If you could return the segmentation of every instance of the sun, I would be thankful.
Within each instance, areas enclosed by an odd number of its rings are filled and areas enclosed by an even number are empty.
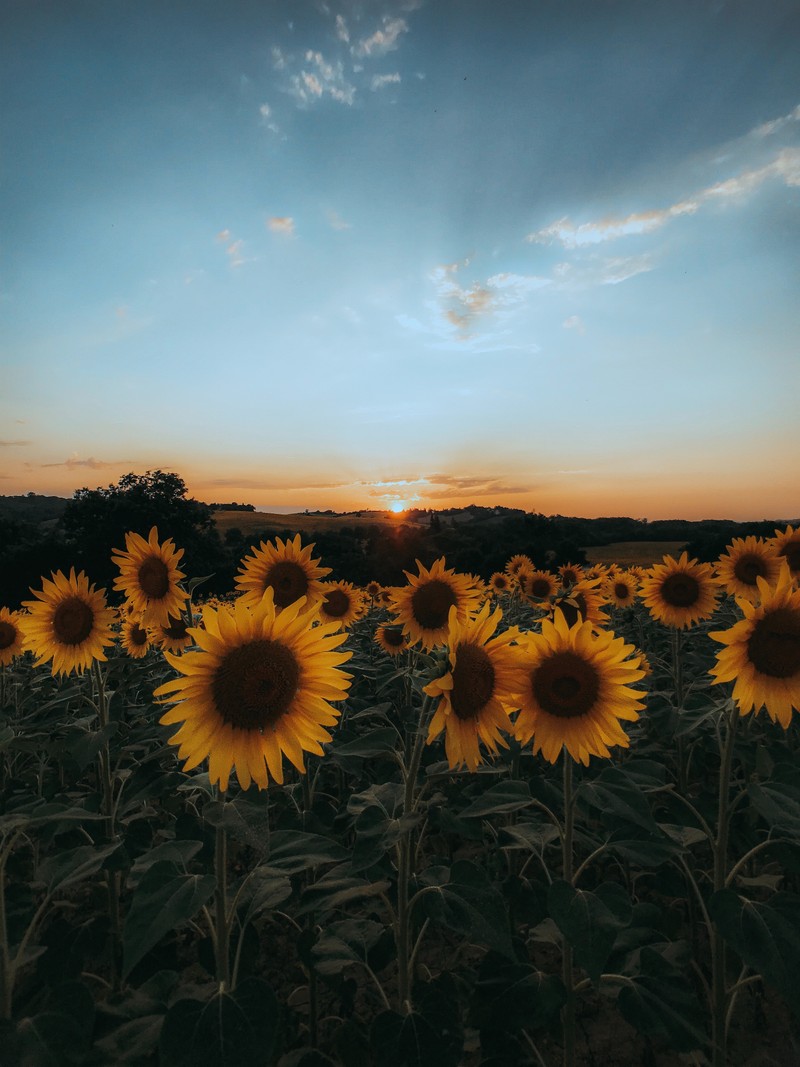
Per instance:
[[[407,509],[407,505],[405,501],[397,500],[392,502],[389,509],[392,513],[398,514],[403,512]]]

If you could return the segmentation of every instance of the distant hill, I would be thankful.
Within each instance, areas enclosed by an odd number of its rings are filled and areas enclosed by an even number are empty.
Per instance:
[[[0,517],[33,524],[60,519],[68,502],[67,498],[29,493],[24,495],[12,496],[0,496]]]

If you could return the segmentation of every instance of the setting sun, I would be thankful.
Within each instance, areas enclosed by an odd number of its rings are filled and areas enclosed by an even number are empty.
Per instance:
[[[389,510],[396,514],[405,511],[407,506],[404,501],[394,501],[390,506]]]

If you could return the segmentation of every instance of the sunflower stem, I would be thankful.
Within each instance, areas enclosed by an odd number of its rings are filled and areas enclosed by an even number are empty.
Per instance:
[[[409,896],[410,882],[414,875],[415,857],[412,827],[407,827],[402,834],[398,843],[397,924],[396,928],[398,968],[398,1009],[401,1014],[412,1012],[411,985],[412,978],[411,969],[412,956],[410,943],[411,927],[411,910]],[[416,808],[416,783],[420,767],[430,713],[433,702],[432,698],[426,695],[421,711],[413,746],[405,777],[403,812],[404,822]]]
[[[94,659],[91,666],[95,701],[100,728],[105,734],[98,755],[98,772],[102,788],[103,810],[106,839],[110,844],[116,837],[115,824],[114,784],[112,775],[110,751],[106,728],[109,722],[107,693],[102,670],[98,661]],[[110,949],[112,985],[115,991],[119,988],[121,953],[120,887],[118,871],[106,870],[105,875],[108,899],[110,928]]]
[[[216,886],[215,902],[216,956],[217,979],[221,993],[230,990],[230,969],[229,948],[230,934],[227,904],[227,832],[222,818],[215,829],[215,864]],[[218,798],[223,808],[226,802],[225,791],[219,789]]]
[[[566,993],[566,999],[562,1012],[563,1044],[563,1067],[575,1067],[575,1038],[576,1012],[573,967],[573,954],[572,947],[564,937],[562,948],[562,978]],[[566,751],[562,751],[563,773],[564,822],[562,836],[562,877],[571,886],[573,882],[574,797],[573,793],[572,758]]]
[[[673,673],[675,692],[675,705],[679,726],[684,700],[682,650],[682,630],[675,628],[672,633],[672,647]],[[687,777],[685,743],[685,737],[680,733],[677,739],[677,775],[678,791],[682,796],[687,792]]]
[[[722,740],[719,786],[717,835],[714,850],[714,891],[717,892],[725,888],[727,877],[728,838],[730,822],[729,797],[738,711],[732,700],[727,715],[727,729]],[[725,1067],[727,1060],[727,1045],[726,1020],[728,1001],[728,992],[726,988],[726,955],[724,939],[713,922],[710,929],[712,952],[712,1067]]]

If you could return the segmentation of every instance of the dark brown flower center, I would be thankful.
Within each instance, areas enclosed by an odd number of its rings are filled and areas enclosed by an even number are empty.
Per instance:
[[[545,578],[540,577],[531,580],[528,587],[529,595],[541,599],[547,597],[551,591],[551,583]]]
[[[779,554],[786,559],[792,572],[795,573],[800,572],[800,540],[794,540],[785,544],[780,550]]]
[[[382,632],[382,637],[385,643],[393,647],[401,647],[404,643],[404,637],[401,628],[385,628]]]
[[[167,625],[162,625],[162,632],[167,639],[174,640],[181,640],[186,638],[188,633],[188,625],[187,621],[183,619],[179,619],[169,616]]]
[[[457,597],[452,587],[447,583],[438,579],[433,579],[418,586],[411,597],[412,614],[417,623],[423,628],[433,630],[440,628],[447,623],[450,608],[457,604]]]
[[[325,598],[324,613],[332,618],[340,618],[347,614],[351,606],[350,597],[342,590],[337,588],[326,593]]]
[[[800,610],[789,608],[780,608],[767,614],[757,622],[748,641],[748,657],[758,672],[777,678],[788,678],[800,672]]]
[[[571,569],[568,569],[562,572],[562,581],[564,585],[574,585],[578,580],[577,572]]]
[[[599,675],[593,665],[572,651],[561,651],[553,654],[538,665],[532,673],[531,682],[533,696],[540,707],[549,714],[559,718],[574,718],[586,715],[595,705],[600,689]]]
[[[672,607],[684,608],[692,606],[698,601],[700,594],[700,585],[694,577],[684,572],[676,572],[667,576],[662,583],[660,591],[662,600],[668,605]]]
[[[374,582],[369,582],[366,588],[367,592],[371,597],[375,597],[381,592],[381,588],[378,584]]]
[[[617,599],[622,600],[628,599],[631,595],[629,586],[621,581],[614,584],[614,592]]]
[[[308,595],[309,581],[306,572],[300,564],[290,560],[280,560],[271,566],[266,576],[265,589],[272,586],[275,605],[281,609],[289,606],[301,597]]]
[[[60,644],[74,646],[81,644],[91,634],[94,622],[94,614],[90,606],[79,597],[73,596],[61,602],[54,612],[52,625],[55,638]]]
[[[224,656],[215,673],[212,684],[212,695],[217,711],[227,724],[238,729],[262,731],[278,722],[290,707],[296,695],[300,679],[300,669],[294,654],[285,644],[267,639],[258,639],[233,649]]]
[[[504,576],[499,576],[494,579],[493,585],[495,589],[502,590],[507,588],[508,582]]]
[[[9,622],[0,620],[0,650],[6,649],[12,646],[16,640],[17,632],[16,628]]]
[[[748,553],[742,555],[736,560],[733,570],[734,575],[742,584],[756,586],[758,577],[768,577],[768,568],[764,557],[756,553]]]
[[[168,568],[162,559],[155,557],[149,557],[140,566],[138,572],[138,582],[143,593],[150,599],[159,600],[166,596],[170,587]]]
[[[585,597],[582,593],[576,593],[571,595],[569,600],[564,601],[559,605],[561,609],[568,626],[571,627],[577,622],[585,619],[587,611],[587,605]]]
[[[482,710],[491,698],[494,691],[495,675],[494,667],[488,654],[482,647],[470,644],[461,644],[456,651],[456,664],[452,671],[453,685],[450,697],[453,710],[459,719],[463,721],[477,718]]]
[[[130,643],[136,646],[145,646],[148,642],[148,635],[146,630],[138,624],[135,623],[130,627],[128,635]]]

